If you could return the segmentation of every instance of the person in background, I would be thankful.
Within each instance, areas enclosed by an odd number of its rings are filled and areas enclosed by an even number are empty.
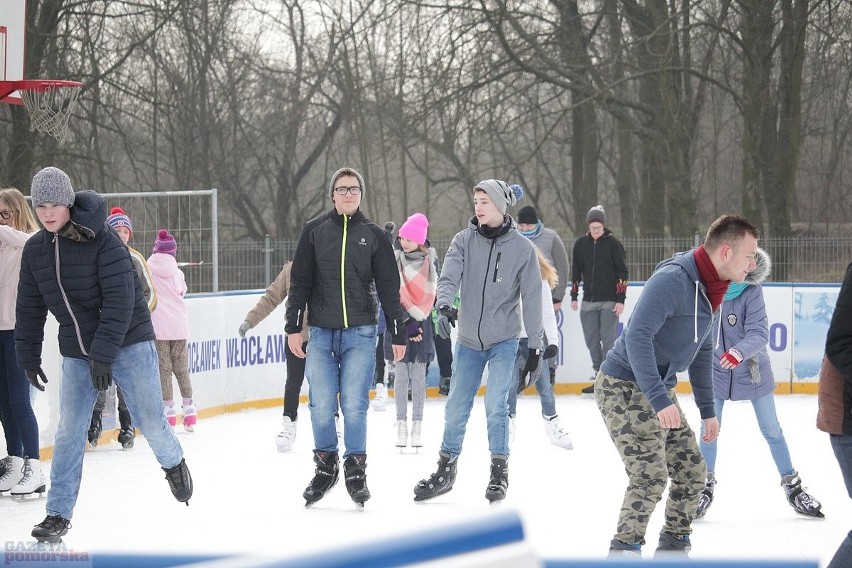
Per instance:
[[[22,192],[15,188],[2,188],[0,192],[0,421],[5,437],[7,455],[0,460],[0,492],[11,491],[12,495],[19,496],[45,492],[45,479],[40,460],[39,429],[30,398],[30,385],[25,374],[16,361],[14,336],[15,324],[15,310],[22,253],[26,242],[39,228]]]
[[[817,428],[829,435],[829,440],[840,469],[848,495],[852,498],[852,262],[847,267],[836,303],[827,334],[825,351],[819,376]],[[839,546],[827,568],[847,568],[852,565],[852,531],[850,531]]]
[[[513,218],[505,213],[523,194],[523,187],[489,178],[479,182],[473,189],[474,214],[465,229],[456,234],[447,252],[438,283],[439,333],[447,338],[457,319],[459,323],[452,381],[445,407],[445,424],[437,470],[430,476],[418,482],[414,489],[415,501],[431,499],[452,490],[468,420],[487,365],[488,371],[485,406],[491,467],[485,497],[491,503],[505,499],[508,487],[509,434],[508,390],[518,388],[515,363],[522,323],[528,334],[529,346],[525,371],[530,374],[537,369],[540,359],[543,334],[541,307],[542,280],[534,245],[518,233]],[[461,309],[457,311],[451,305],[458,292],[461,299]]]
[[[545,227],[534,206],[528,205],[519,210],[517,220],[519,232],[533,242],[556,272],[556,282],[549,292],[549,296],[552,301],[552,309],[558,314],[561,310],[562,304],[570,277],[570,267],[565,245],[556,231]],[[555,385],[555,380],[558,357],[555,355],[547,359],[551,385]]]
[[[386,329],[384,313],[379,302],[376,359],[376,366],[374,374],[374,387],[375,393],[371,403],[371,408],[375,411],[384,411],[386,406],[389,388],[394,388],[395,378],[395,363],[391,357],[387,358],[392,349],[385,349],[384,337]],[[386,221],[383,228],[386,237],[392,245],[395,240],[394,233],[396,226],[393,221]],[[387,369],[387,381],[384,377]]]
[[[303,493],[308,508],[325,497],[337,482],[339,474],[338,441],[334,417],[339,407],[343,413],[345,450],[344,471],[347,492],[359,510],[371,496],[366,480],[367,457],[366,453],[367,415],[370,389],[375,373],[377,334],[377,294],[381,301],[392,338],[394,361],[402,360],[406,351],[405,317],[400,307],[398,274],[391,244],[382,230],[359,210],[365,186],[363,177],[356,169],[340,168],[331,177],[327,191],[334,208],[307,223],[301,232],[293,262],[285,330],[291,351],[298,357],[307,357],[306,373],[309,383],[309,397],[315,448],[313,452],[316,473]],[[310,339],[307,352],[303,350],[300,332],[309,326]]]
[[[407,395],[410,386],[412,405],[412,421],[410,435],[410,443],[413,448],[422,447],[421,429],[426,395],[426,377],[427,365],[434,357],[433,329],[430,315],[435,302],[437,283],[437,266],[436,253],[427,240],[428,220],[422,213],[414,213],[401,225],[394,249],[400,280],[400,303],[410,319],[406,331],[408,341],[404,358],[395,364],[395,370],[396,446],[401,448],[408,446]],[[392,352],[385,355],[392,356]]]
[[[602,364],[594,389],[596,403],[629,479],[614,536],[610,544],[610,555],[639,555],[650,517],[670,481],[664,526],[659,536],[657,552],[686,554],[691,547],[691,527],[704,485],[707,469],[693,432],[688,424],[675,394],[678,372],[688,371],[693,395],[703,423],[703,442],[712,443],[720,431],[713,400],[713,323],[730,282],[742,282],[755,267],[754,259],[758,237],[757,229],[744,217],[723,214],[710,225],[703,244],[693,250],[679,253],[659,264],[644,286],[629,322]]]
[[[508,400],[510,421],[510,439],[514,436],[517,399],[521,391],[534,384],[539,395],[546,434],[552,444],[565,449],[573,449],[573,443],[570,434],[562,429],[556,410],[553,384],[547,379],[542,379],[543,369],[541,363],[533,373],[524,373],[528,354],[528,338],[524,329],[522,328],[516,362],[519,381],[517,389],[510,387]],[[542,354],[542,360],[546,361],[556,356],[559,346],[559,337],[556,319],[550,300],[550,292],[557,283],[556,271],[539,248],[535,247],[542,278],[542,315],[546,348]]]
[[[293,355],[289,348],[289,344],[285,342],[286,368],[282,429],[276,437],[276,445],[279,452],[286,452],[291,450],[296,438],[298,411],[301,390],[305,374],[305,359]],[[286,300],[289,293],[292,261],[288,261],[283,265],[282,269],[253,308],[248,313],[238,329],[239,337],[244,337],[248,330],[253,329],[277,307]],[[303,329],[301,334],[303,350],[306,348],[308,337],[307,330]]]
[[[583,285],[583,297],[580,309],[580,318],[586,344],[589,351],[594,372],[593,382],[606,355],[615,343],[619,318],[623,311],[628,281],[628,273],[623,246],[606,226],[606,215],[602,206],[598,205],[590,209],[587,215],[588,233],[576,240],[573,249],[571,301],[571,309],[577,312],[580,281]],[[581,390],[585,394],[593,394],[595,383]]]
[[[193,393],[187,359],[188,316],[184,297],[187,291],[185,275],[176,262],[177,246],[175,238],[166,229],[160,229],[156,237],[152,255],[147,259],[158,295],[158,305],[151,318],[155,330],[164,412],[169,424],[174,428],[177,420],[175,405],[173,398],[172,373],[177,380],[182,399],[182,423],[186,431],[193,432],[197,421],[197,413],[193,398]]]
[[[74,192],[69,176],[58,168],[48,167],[35,174],[31,188],[32,204],[43,228],[28,240],[22,253],[16,312],[15,344],[18,363],[33,386],[43,391],[48,380],[42,368],[42,351],[47,312],[51,312],[59,324],[58,340],[62,363],[62,381],[60,391],[59,423],[55,438],[45,519],[33,528],[32,536],[40,542],[59,542],[68,530],[81,485],[87,430],[98,391],[107,390],[113,381],[123,389],[129,410],[165,473],[171,492],[177,501],[188,503],[193,493],[192,479],[180,444],[164,418],[157,383],[157,360],[151,316],[126,246],[106,223],[106,199],[92,191]]]
[[[725,400],[747,400],[751,401],[760,430],[768,445],[789,504],[798,513],[809,517],[822,518],[821,504],[803,489],[800,476],[793,466],[788,446],[777,417],[774,400],[775,382],[767,350],[769,332],[762,283],[771,273],[771,260],[766,252],[757,247],[754,268],[742,283],[732,282],[729,286],[720,309],[719,332],[715,340],[714,387],[715,414],[721,425]],[[715,469],[718,441],[706,442],[702,440],[698,445],[707,465],[707,480],[698,505],[696,518],[703,518],[712,503],[716,484]]]
[[[153,313],[157,302],[157,296],[145,257],[137,250],[129,246],[129,242],[132,237],[132,222],[122,208],[114,207],[107,218],[107,224],[111,226],[128,249],[133,265],[141,284],[144,298],[147,303],[149,311]],[[132,424],[132,418],[126,404],[124,395],[120,388],[116,387],[116,393],[118,400],[119,429],[118,440],[124,449],[128,450],[133,448],[135,439],[135,430]],[[99,391],[92,417],[88,435],[88,440],[91,446],[95,447],[100,439],[102,428],[102,414],[107,400],[107,391]]]

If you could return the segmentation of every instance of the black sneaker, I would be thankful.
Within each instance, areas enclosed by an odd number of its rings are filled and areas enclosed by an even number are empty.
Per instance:
[[[165,473],[171,491],[178,502],[184,502],[188,507],[188,502],[193,493],[193,482],[184,458],[180,463],[171,468],[162,468]]]
[[[61,537],[65,535],[71,527],[70,521],[60,516],[48,515],[43,521],[34,527],[31,534],[38,542],[43,542],[56,543],[61,542]]]

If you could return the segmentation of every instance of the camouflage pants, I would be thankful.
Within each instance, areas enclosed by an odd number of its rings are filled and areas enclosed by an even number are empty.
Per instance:
[[[649,519],[656,505],[661,499],[669,477],[671,484],[666,505],[664,531],[677,535],[691,534],[691,525],[705,481],[706,467],[694,434],[687,422],[673,390],[668,392],[681,415],[681,427],[677,429],[662,429],[651,404],[635,382],[622,380],[599,372],[595,384],[596,402],[609,433],[624,464],[628,479],[628,483],[620,513],[615,538],[627,544],[643,544]]]

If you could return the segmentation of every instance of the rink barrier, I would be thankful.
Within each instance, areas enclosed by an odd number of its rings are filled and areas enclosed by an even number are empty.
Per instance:
[[[819,568],[817,560],[808,561],[800,560],[795,561],[773,560],[697,560],[691,558],[687,560],[676,558],[647,560],[627,558],[623,559],[593,560],[548,560],[543,563],[542,568],[635,568],[639,565],[643,568],[671,568],[675,566],[693,568]]]

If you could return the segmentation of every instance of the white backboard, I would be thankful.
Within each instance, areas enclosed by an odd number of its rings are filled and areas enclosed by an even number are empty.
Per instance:
[[[26,0],[0,0],[0,81],[10,81],[23,79],[25,47],[26,13]],[[21,103],[16,92],[1,101],[5,103]]]

